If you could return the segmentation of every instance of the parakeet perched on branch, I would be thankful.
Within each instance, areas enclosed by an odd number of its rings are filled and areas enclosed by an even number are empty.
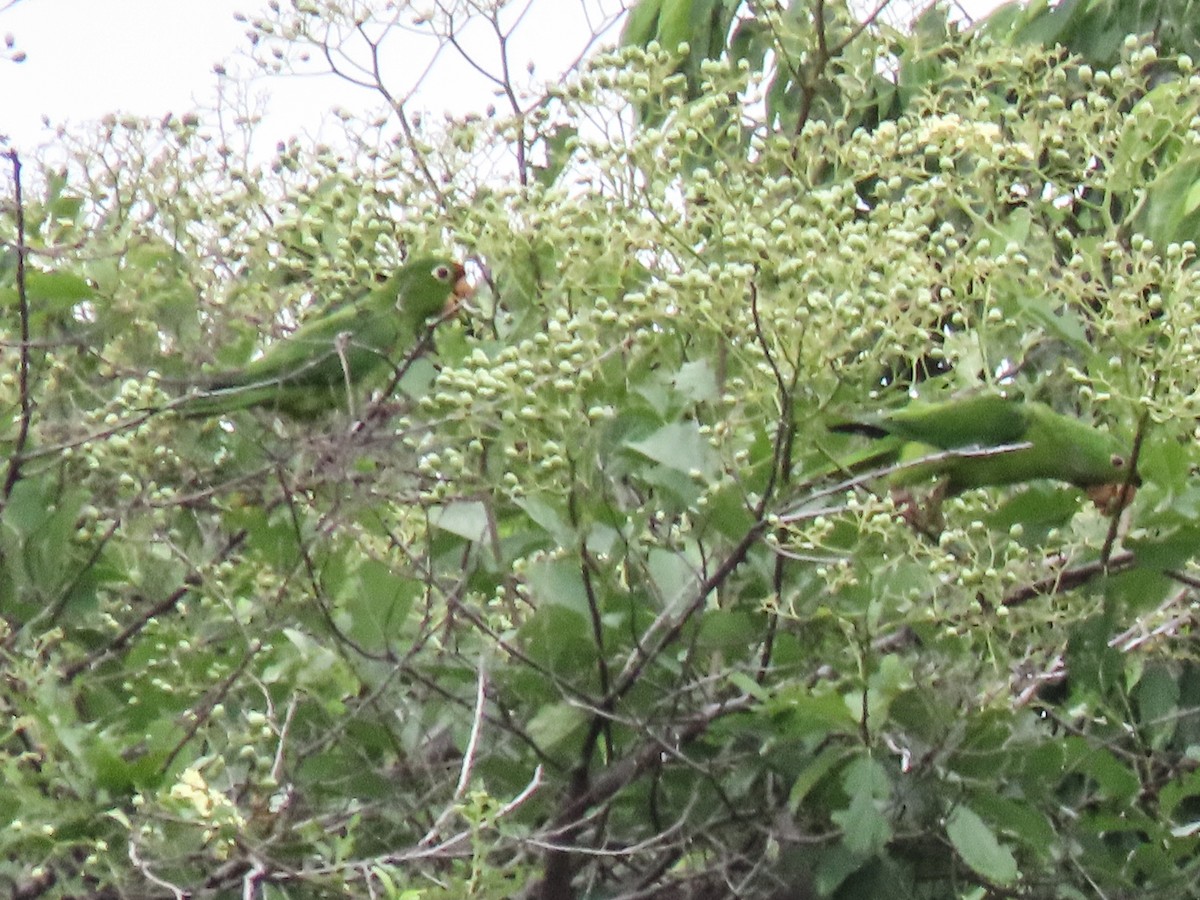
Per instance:
[[[184,399],[173,407],[186,417],[212,416],[257,406],[273,409],[297,418],[309,418],[346,405],[365,383],[383,379],[415,349],[425,326],[437,317],[452,314],[472,290],[459,263],[435,255],[411,258],[388,279],[359,297],[307,322],[288,337],[267,347],[263,355],[238,370],[216,374],[207,383],[207,391]]]
[[[913,404],[895,412],[834,424],[830,430],[887,438],[894,447],[883,447],[874,459],[890,458],[903,464],[933,455],[928,464],[918,464],[895,473],[893,484],[910,484],[936,475],[945,477],[945,491],[951,494],[978,487],[1019,483],[1039,479],[1063,481],[1092,492],[1129,482],[1128,459],[1124,446],[1113,436],[1075,418],[1057,413],[1042,403],[1011,400],[992,394],[963,399]],[[997,452],[958,453],[945,451],[993,451]]]

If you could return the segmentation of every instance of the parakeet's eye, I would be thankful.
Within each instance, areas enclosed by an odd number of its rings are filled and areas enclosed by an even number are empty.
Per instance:
[[[442,264],[435,267],[431,272],[436,280],[445,282],[451,279],[452,273],[449,266]]]
[[[1111,465],[1115,468],[1123,468],[1125,465],[1125,460],[1123,456],[1114,453],[1110,458]]]

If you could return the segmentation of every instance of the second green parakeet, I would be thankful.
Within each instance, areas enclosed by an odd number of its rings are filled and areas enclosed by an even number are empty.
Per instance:
[[[205,392],[185,399],[175,407],[186,417],[214,416],[252,407],[266,407],[299,418],[310,418],[348,403],[352,391],[391,372],[415,346],[427,321],[453,312],[472,291],[461,264],[439,256],[418,256],[410,259],[389,278],[356,299],[338,305],[330,311],[307,322],[288,337],[268,346],[262,355],[240,369],[213,375]]]
[[[1124,485],[1128,479],[1128,457],[1120,441],[1112,435],[1072,417],[1057,413],[1043,403],[1012,400],[992,394],[928,403],[915,403],[892,413],[834,424],[830,430],[860,433],[879,438],[890,436],[895,448],[881,448],[880,457],[887,455],[904,464],[941,452],[981,450],[1014,446],[1012,450],[991,454],[948,456],[900,471],[893,477],[894,484],[908,484],[937,475],[944,477],[948,494],[979,487],[1020,483],[1038,479],[1052,479],[1087,489]]]

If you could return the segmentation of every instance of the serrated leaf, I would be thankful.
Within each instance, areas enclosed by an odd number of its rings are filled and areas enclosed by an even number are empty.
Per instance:
[[[843,829],[842,843],[851,852],[860,856],[869,856],[881,851],[892,838],[891,823],[880,810],[881,803],[891,794],[891,784],[887,774],[879,763],[869,758],[858,758],[848,766],[844,780],[845,788],[851,796],[850,805],[845,809],[831,813],[831,819]]]

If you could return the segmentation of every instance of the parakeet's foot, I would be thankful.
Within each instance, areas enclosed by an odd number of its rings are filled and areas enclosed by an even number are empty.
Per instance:
[[[1133,484],[1119,483],[1111,483],[1091,486],[1085,489],[1087,495],[1101,512],[1106,516],[1111,517],[1120,513],[1132,503],[1137,489]]]
[[[908,488],[893,487],[890,492],[901,519],[915,531],[936,542],[944,527],[945,522],[942,510],[942,505],[947,492],[948,481],[942,480],[923,498],[919,498]]]

